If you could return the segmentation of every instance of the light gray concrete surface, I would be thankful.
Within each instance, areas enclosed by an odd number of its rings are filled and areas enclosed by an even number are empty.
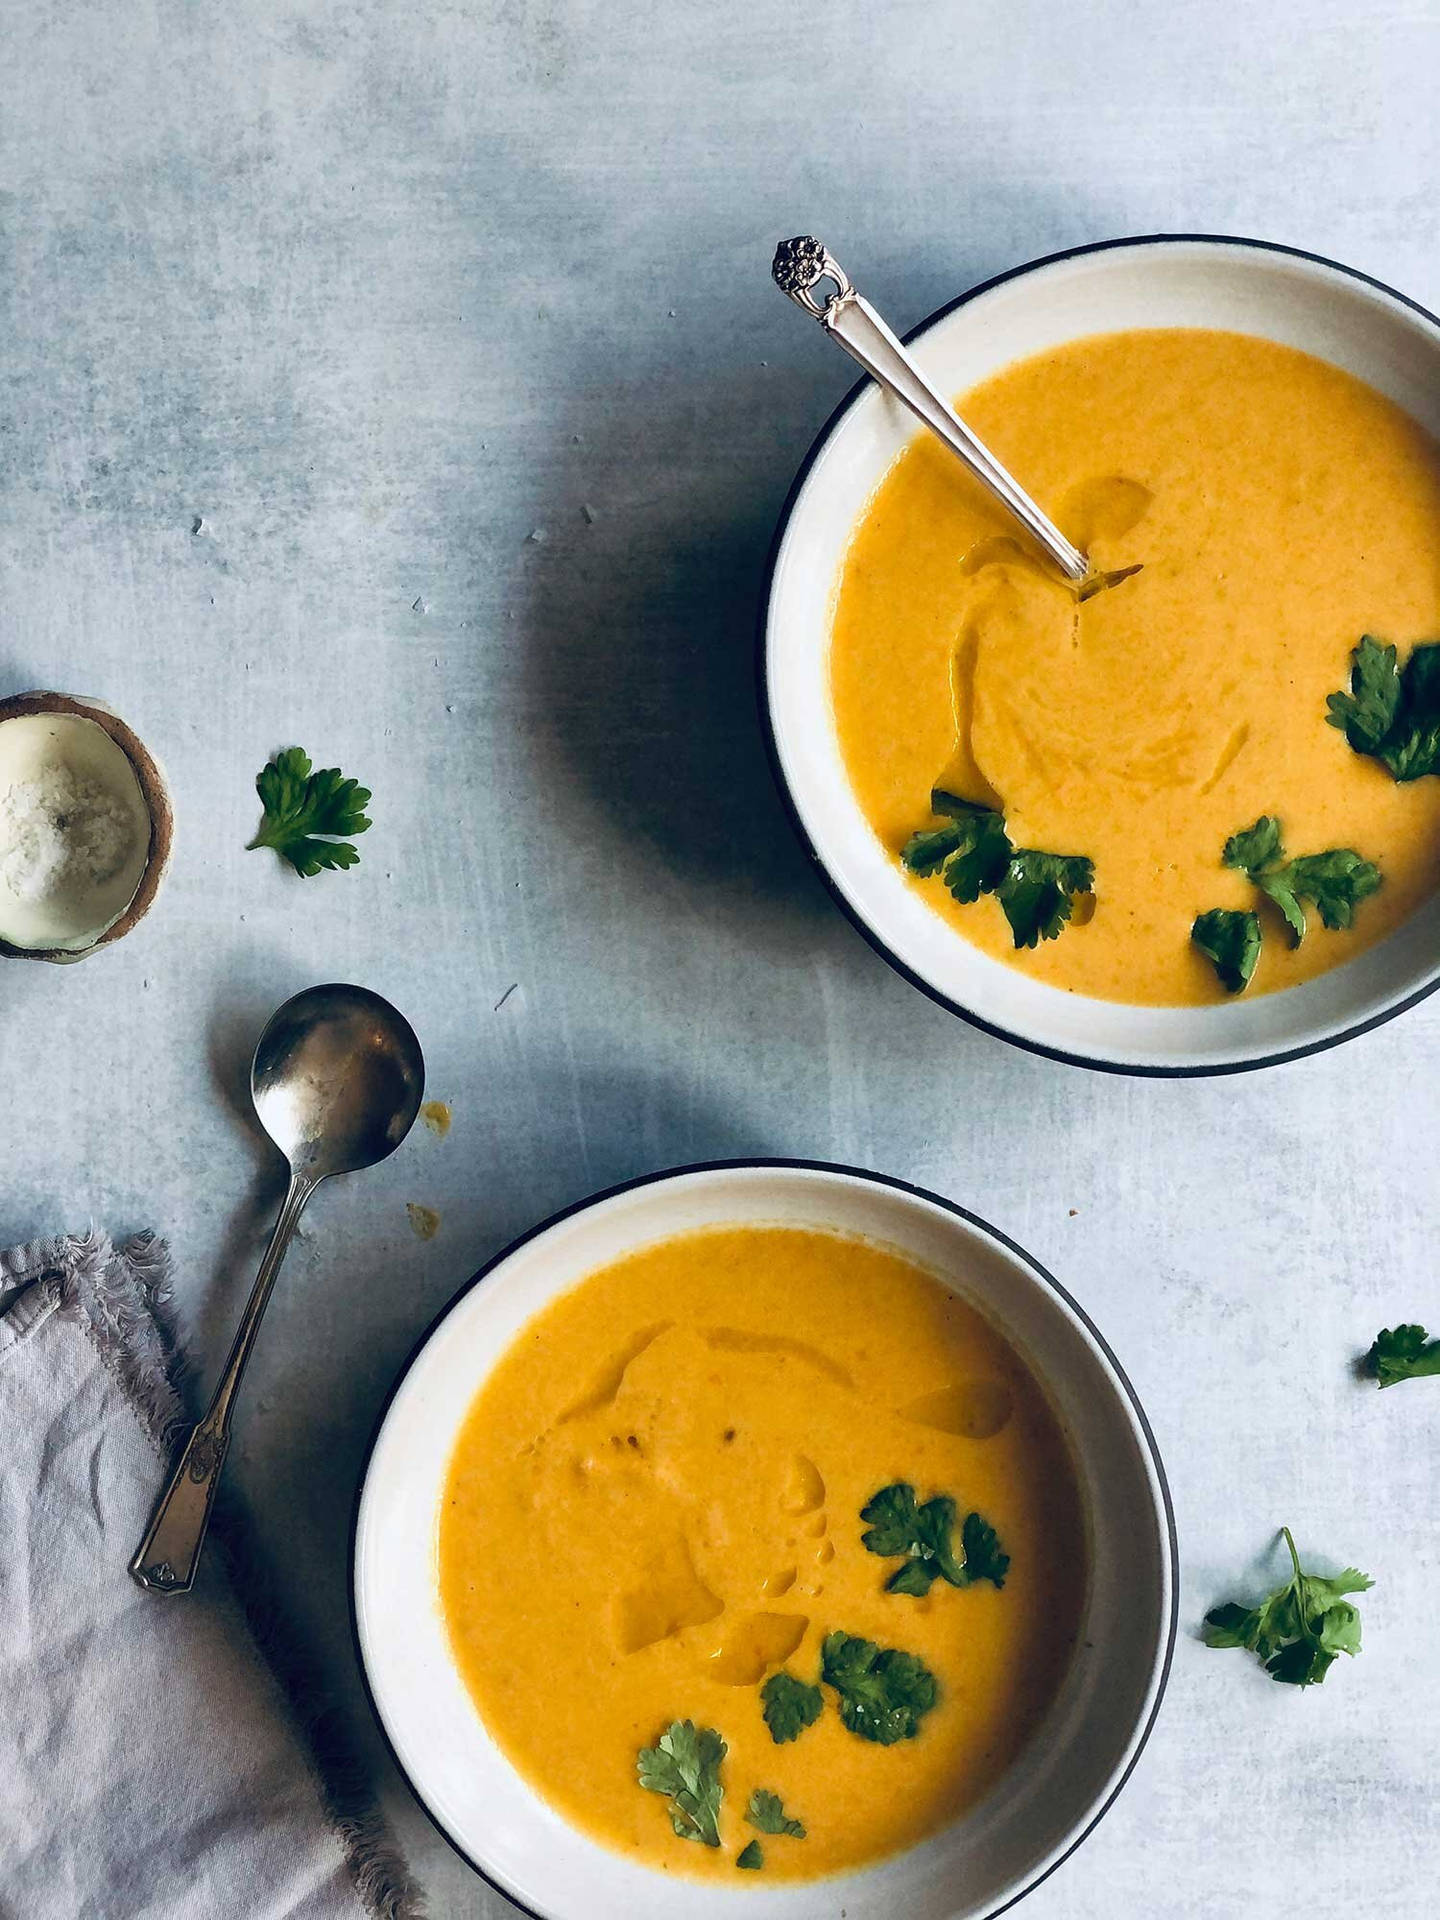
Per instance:
[[[361,1453],[384,1391],[420,1329],[478,1263],[543,1214],[611,1181],[670,1163],[751,1152],[828,1156],[912,1177],[977,1208],[1054,1266],[1111,1335],[1150,1409],[1174,1484],[1185,1562],[1182,1641],[1160,1729],[1115,1812],[1025,1910],[1039,1920],[1265,1915],[1302,1906],[1403,1920],[1433,1913],[1439,1856],[1435,1454],[1440,1385],[1380,1396],[1348,1370],[1382,1321],[1439,1315],[1440,1003],[1326,1057],[1237,1081],[1153,1085],[1046,1065],[966,1029],[893,976],[833,910],[793,843],[764,765],[751,693],[752,624],[767,538],[792,472],[849,374],[767,282],[775,238],[808,227],[826,235],[904,326],[979,277],[1067,243],[1165,228],[1253,233],[1334,254],[1440,306],[1440,16],[1433,1],[1013,5],[599,0],[236,0],[6,0],[0,68],[0,231],[4,231],[0,690],[48,684],[108,698],[169,764],[181,827],[174,872],[153,919],[119,950],[74,969],[6,966],[0,1021],[0,1243],[64,1225],[156,1226],[173,1240],[202,1381],[214,1376],[280,1186],[241,1098],[246,1054],[272,1005],[312,980],[351,976],[392,996],[415,1021],[455,1129],[320,1197],[278,1293],[241,1414],[234,1467],[339,1705],[354,1713],[437,1915],[508,1912],[429,1830],[368,1732],[349,1646],[346,1527]],[[1204,1607],[1249,1585],[1281,1520],[1311,1549],[1372,1571],[1364,1656],[1303,1698],[1192,1638]],[[252,852],[255,770],[293,741],[374,787],[374,824],[356,872],[300,883]],[[444,1216],[429,1245],[408,1230],[408,1199]]]

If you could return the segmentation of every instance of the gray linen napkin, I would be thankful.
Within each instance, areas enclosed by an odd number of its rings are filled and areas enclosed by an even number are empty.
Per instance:
[[[324,1783],[290,1703],[260,1652],[225,1572],[223,1543],[212,1543],[193,1594],[182,1598],[143,1593],[125,1571],[149,1512],[181,1413],[168,1320],[165,1247],[148,1234],[117,1250],[96,1233],[0,1253],[0,1920],[404,1920],[420,1912],[418,1898],[381,1819],[334,1770]]]

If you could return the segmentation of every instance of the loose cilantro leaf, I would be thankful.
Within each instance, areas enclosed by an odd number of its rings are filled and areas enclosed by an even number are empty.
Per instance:
[[[1381,1331],[1374,1341],[1367,1357],[1367,1363],[1382,1389],[1407,1379],[1440,1373],[1440,1339],[1427,1340],[1425,1327],[1417,1324],[1405,1324]]]
[[[907,870],[922,878],[940,873],[947,888],[960,904],[971,904],[983,894],[995,894],[1007,916],[1017,948],[1036,946],[1041,939],[1055,939],[1072,917],[1074,895],[1093,890],[1093,863],[1081,856],[1058,855],[1012,846],[1001,812],[937,788],[931,794],[932,811],[947,816],[947,825],[914,833],[900,855]]]
[[[758,1870],[764,1867],[764,1852],[757,1840],[751,1840],[738,1854],[735,1861],[736,1867],[742,1870]]]
[[[1399,669],[1397,650],[1366,635],[1352,653],[1350,691],[1328,696],[1328,722],[1345,733],[1351,748],[1382,763],[1397,781],[1406,782],[1440,771],[1440,642],[1423,642],[1413,647],[1403,669]]]
[[[765,1789],[755,1789],[751,1795],[745,1817],[749,1824],[767,1835],[784,1835],[800,1839],[807,1837],[803,1823],[788,1816],[785,1812],[780,1796]]]
[[[1253,975],[1262,944],[1262,931],[1258,917],[1254,912],[1225,909],[1212,909],[1197,916],[1191,930],[1192,941],[1213,963],[1224,987],[1230,993],[1242,992]]]
[[[372,825],[363,812],[372,795],[354,780],[343,778],[338,767],[312,772],[310,758],[298,747],[279,752],[257,776],[256,785],[264,810],[261,827],[246,849],[273,848],[301,875],[310,878],[324,869],[347,869],[359,861],[358,851],[344,836],[359,835]]]
[[[654,1747],[642,1748],[637,1755],[637,1777],[641,1788],[669,1796],[671,1824],[677,1836],[713,1847],[719,1847],[718,1815],[724,1792],[718,1770],[728,1748],[715,1729],[698,1729],[688,1720],[672,1722]]]
[[[828,1635],[822,1646],[822,1680],[836,1690],[842,1723],[857,1736],[886,1746],[917,1735],[923,1716],[933,1708],[939,1695],[935,1678],[915,1655],[898,1649],[880,1650],[872,1641],[838,1631]]]
[[[776,1745],[792,1741],[817,1720],[823,1710],[823,1696],[818,1687],[801,1682],[783,1668],[771,1676],[761,1689],[764,1719]]]
[[[1071,920],[1075,896],[1094,891],[1094,864],[1085,856],[1059,855],[1031,849],[1017,849],[995,891],[1009,923],[1016,949],[1036,947],[1040,940],[1055,940]]]
[[[917,1502],[914,1487],[901,1481],[880,1489],[860,1512],[861,1520],[869,1523],[861,1544],[880,1557],[907,1556],[902,1566],[885,1582],[885,1591],[923,1597],[938,1576],[954,1586],[961,1587],[990,1578],[1001,1587],[1010,1559],[1000,1551],[996,1532],[975,1512],[968,1515],[962,1527],[963,1563],[957,1561],[951,1544],[957,1509],[951,1497],[939,1494],[923,1504]]]
[[[1281,1529],[1291,1557],[1293,1577],[1251,1610],[1231,1601],[1210,1611],[1205,1618],[1205,1641],[1210,1647],[1243,1648],[1256,1654],[1277,1682],[1303,1686],[1321,1683],[1338,1653],[1357,1654],[1361,1646],[1361,1628],[1358,1610],[1346,1596],[1368,1590],[1374,1582],[1352,1567],[1333,1577],[1304,1572],[1289,1528]]]

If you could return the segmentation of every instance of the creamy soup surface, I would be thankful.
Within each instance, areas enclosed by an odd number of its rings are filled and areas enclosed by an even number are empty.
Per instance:
[[[1407,414],[1360,381],[1315,357],[1252,337],[1207,330],[1165,329],[1097,336],[1021,361],[962,396],[960,412],[1099,566],[1143,570],[1082,604],[1019,549],[1005,517],[929,435],[915,440],[887,473],[856,530],[838,588],[830,664],[840,745],[857,798],[883,844],[897,855],[913,831],[935,823],[928,797],[936,784],[1005,811],[1014,844],[1090,856],[1096,869],[1093,917],[1018,955],[995,898],[958,905],[937,878],[912,880],[939,912],[980,948],[1058,986],[1115,1001],[1196,1005],[1225,997],[1214,970],[1188,940],[1193,917],[1210,908],[1258,908],[1266,935],[1251,994],[1289,986],[1340,964],[1388,933],[1433,892],[1440,869],[1440,778],[1400,785],[1326,723],[1326,696],[1347,686],[1350,651],[1367,632],[1400,648],[1440,637],[1440,449]],[[1291,855],[1349,846],[1381,867],[1382,890],[1359,905],[1351,931],[1326,931],[1313,911],[1304,944],[1291,949],[1278,914],[1220,860],[1225,841],[1264,813],[1279,817]]]
[[[1086,1583],[1082,1506],[1067,1447],[1036,1381],[991,1324],[932,1275],[874,1244],[805,1229],[710,1228],[658,1244],[597,1272],[530,1321],[481,1388],[457,1443],[442,1504],[437,1550],[441,1601],[456,1659],[489,1732],[512,1762],[563,1815],[612,1848],[668,1872],[735,1879],[737,1854],[759,1840],[765,1880],[807,1878],[856,1865],[917,1841],[959,1815],[994,1783],[1041,1721],[1063,1677],[1079,1628]],[[879,1746],[846,1729],[829,1689],[818,1721],[780,1745],[763,1718],[761,1687],[780,1668],[813,1684],[826,1635],[838,1630],[917,1655],[935,1676],[939,1697],[913,1737]],[[943,1492],[993,1525],[1011,1562],[1003,1587],[936,1583],[923,1598],[883,1590],[900,1563],[865,1549],[860,1509],[885,1485],[909,1481],[922,1501]],[[726,1742],[718,1847],[676,1837],[665,1797],[637,1784],[636,1755],[682,1718],[716,1730]],[[744,1819],[754,1789],[776,1792],[806,1837],[759,1835]]]

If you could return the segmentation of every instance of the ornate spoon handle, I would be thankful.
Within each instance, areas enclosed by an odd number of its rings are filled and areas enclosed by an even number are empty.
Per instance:
[[[928,380],[897,337],[873,307],[855,289],[849,278],[822,243],[808,235],[782,241],[776,252],[771,272],[778,286],[819,323],[874,379],[901,401],[957,455],[976,478],[1005,506],[1068,579],[1084,583],[1092,573],[1088,562],[957,415],[951,405]],[[816,298],[815,287],[828,280],[836,290],[822,301]]]
[[[232,1405],[266,1305],[293,1233],[316,1182],[296,1173],[292,1179],[236,1334],[223,1375],[204,1418],[190,1434],[128,1569],[139,1586],[158,1592],[186,1592],[192,1587],[229,1442]]]

